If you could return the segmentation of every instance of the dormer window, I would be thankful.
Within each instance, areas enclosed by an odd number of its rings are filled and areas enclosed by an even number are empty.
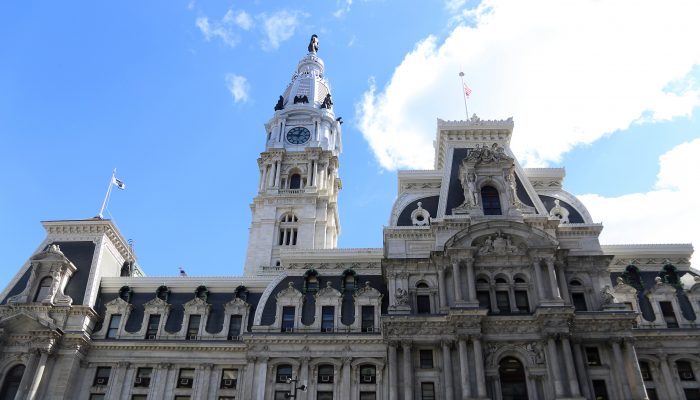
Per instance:
[[[53,281],[53,277],[46,277],[41,280],[34,299],[35,302],[40,302],[47,298],[51,292],[51,288]]]
[[[481,188],[481,195],[484,215],[502,215],[499,193],[497,189],[491,186],[485,186]]]

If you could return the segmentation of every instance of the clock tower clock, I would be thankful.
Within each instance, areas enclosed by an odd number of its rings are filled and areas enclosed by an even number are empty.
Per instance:
[[[290,81],[274,108],[274,114],[265,125],[265,149],[258,160],[260,175],[258,193],[251,205],[252,219],[244,272],[246,276],[276,274],[283,267],[280,262],[281,253],[295,249],[328,249],[336,247],[340,229],[337,205],[337,197],[341,184],[338,174],[338,157],[342,149],[341,124],[334,114],[330,83],[326,80],[324,62],[318,56],[318,39],[314,34],[308,47],[309,51],[298,63]]]

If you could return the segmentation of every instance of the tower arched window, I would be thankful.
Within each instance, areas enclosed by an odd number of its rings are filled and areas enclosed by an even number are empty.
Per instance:
[[[14,399],[19,389],[20,384],[25,370],[25,365],[19,364],[10,369],[6,375],[2,388],[0,392],[0,399]]]
[[[431,312],[430,289],[429,285],[424,282],[420,282],[416,284],[416,312],[419,314],[430,314]]]
[[[499,193],[497,189],[491,186],[485,186],[481,188],[481,195],[484,215],[502,215]]]
[[[35,302],[40,302],[46,298],[49,295],[53,281],[53,277],[46,277],[41,280],[34,299]]]
[[[292,189],[300,189],[301,187],[301,175],[297,173],[295,173],[290,176],[289,181],[289,188]]]
[[[297,245],[298,225],[298,218],[292,213],[287,213],[282,216],[280,220],[279,230],[278,245],[283,246]]]

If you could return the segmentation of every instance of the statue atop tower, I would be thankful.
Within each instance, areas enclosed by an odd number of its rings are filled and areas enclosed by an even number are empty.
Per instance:
[[[308,46],[308,49],[309,53],[317,53],[319,48],[319,43],[318,36],[314,33],[311,37],[310,42]]]

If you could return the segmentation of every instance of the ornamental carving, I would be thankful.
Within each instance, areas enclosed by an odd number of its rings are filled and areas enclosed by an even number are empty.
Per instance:
[[[506,154],[503,146],[499,146],[497,143],[493,143],[491,147],[485,144],[482,147],[478,144],[471,150],[465,160],[467,162],[471,162],[476,164],[481,163],[491,163],[503,161],[513,161],[513,159]]]
[[[523,243],[516,245],[510,235],[504,234],[499,229],[495,234],[487,236],[485,238],[481,243],[477,252],[480,255],[501,255],[516,254],[520,255],[525,254],[526,249],[526,245]]]
[[[500,343],[490,343],[485,348],[485,363],[487,368],[497,368],[499,362],[504,356],[517,354],[520,355],[520,358],[526,361],[526,366],[534,366],[544,364],[545,358],[542,344],[535,342],[518,344],[508,343],[504,344]]]

